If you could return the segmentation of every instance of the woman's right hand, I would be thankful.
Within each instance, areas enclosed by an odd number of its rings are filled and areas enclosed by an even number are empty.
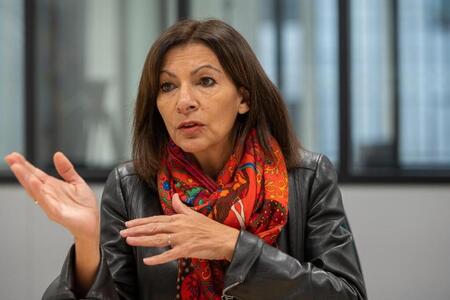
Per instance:
[[[72,164],[61,152],[56,152],[53,158],[56,169],[59,174],[64,180],[53,177],[35,167],[30,163],[21,155],[17,153],[12,153],[6,156],[5,160],[20,183],[27,192],[44,211],[49,219],[61,225],[71,232],[76,240],[95,242],[99,242],[99,212],[95,195],[88,185],[76,172]]]

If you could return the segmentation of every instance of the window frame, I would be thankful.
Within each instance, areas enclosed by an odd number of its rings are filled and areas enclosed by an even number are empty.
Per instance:
[[[400,116],[399,105],[400,101],[399,88],[398,41],[399,36],[398,11],[398,0],[391,0],[391,16],[395,29],[392,35],[393,58],[395,73],[393,77],[395,81],[393,85],[394,129],[394,154],[395,160],[394,167],[383,174],[352,174],[351,169],[352,146],[351,117],[352,110],[351,103],[351,23],[351,0],[339,0],[337,5],[338,11],[338,50],[338,93],[339,147],[339,162],[336,166],[340,183],[350,183],[354,184],[369,183],[397,184],[402,183],[409,184],[416,183],[429,184],[450,183],[450,170],[400,170],[399,165],[399,124]],[[35,6],[36,0],[24,0],[25,18],[25,44],[24,48],[25,88],[24,110],[25,122],[24,130],[25,142],[25,155],[32,163],[35,159],[36,147],[36,139],[34,133],[36,120],[35,82],[34,56],[35,48]],[[279,85],[282,80],[282,73],[280,69],[282,62],[283,45],[281,41],[282,36],[283,0],[279,1],[273,0],[276,32],[276,59],[277,79]],[[78,170],[79,174],[87,181],[91,183],[104,183],[111,169],[103,169],[87,168]],[[188,18],[190,14],[191,0],[177,0],[177,10],[178,20]],[[0,183],[10,183],[17,182],[10,170],[0,170]],[[45,170],[50,174],[55,175],[55,170]]]

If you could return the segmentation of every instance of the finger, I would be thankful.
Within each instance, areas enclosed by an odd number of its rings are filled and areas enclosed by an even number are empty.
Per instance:
[[[19,182],[24,188],[28,195],[32,197],[32,198],[36,198],[35,197],[32,191],[29,180],[32,175],[28,171],[23,165],[18,163],[14,163],[10,168],[13,173]]]
[[[157,215],[159,216],[154,216],[143,218],[139,218],[128,221],[124,223],[127,228],[146,224],[151,223],[165,223],[174,221],[177,218],[176,215]]]
[[[31,177],[33,178],[30,178],[29,183],[31,191],[35,196],[34,198],[37,203],[48,215],[49,210],[50,212],[49,207],[50,197],[46,197],[44,189],[44,185],[40,180],[35,177]]]
[[[146,235],[161,233],[168,233],[173,232],[172,228],[171,223],[148,223],[146,224],[137,226],[126,229],[120,231],[120,235],[123,237],[139,236]]]
[[[25,159],[20,153],[16,152],[13,152],[5,156],[5,160],[8,164],[10,167],[12,164],[19,163],[24,163]]]
[[[9,165],[7,166],[11,166],[16,162],[14,158],[13,153],[9,154],[4,157],[5,162]]]
[[[29,196],[34,199],[35,202],[42,206],[47,207],[47,202],[43,194],[42,189],[43,185],[42,181],[32,174],[29,174],[28,170],[26,170],[24,166],[20,164],[15,164],[11,166],[11,169],[20,183],[24,188]]]
[[[172,198],[172,206],[176,213],[188,215],[195,213],[195,212],[183,203],[180,198],[178,193],[175,193]]]
[[[59,152],[58,152],[54,154],[53,158],[55,166],[56,169],[58,173],[66,182],[74,184],[84,183],[84,181],[75,170],[72,163],[69,160],[63,153]]]
[[[154,265],[166,263],[180,258],[184,256],[180,255],[180,251],[176,248],[169,249],[171,250],[166,251],[161,254],[155,256],[149,257],[143,259],[144,264],[149,265]]]
[[[173,246],[174,244],[174,235],[172,234],[157,234],[155,235],[151,235],[135,237],[128,237],[127,236],[126,241],[130,246],[143,247],[162,247]]]
[[[37,168],[29,162],[20,154],[16,152],[14,152],[9,155],[8,155],[6,159],[8,163],[11,166],[15,164],[20,164],[24,166],[29,173],[31,173],[44,183],[48,180],[49,176],[44,172],[41,170]]]

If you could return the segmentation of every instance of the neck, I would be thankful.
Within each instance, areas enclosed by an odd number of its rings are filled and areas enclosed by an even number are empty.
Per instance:
[[[211,178],[215,181],[220,171],[221,171],[231,155],[234,148],[230,145],[227,147],[216,147],[219,149],[212,149],[208,151],[197,153],[193,153],[193,154],[200,166],[203,171]]]

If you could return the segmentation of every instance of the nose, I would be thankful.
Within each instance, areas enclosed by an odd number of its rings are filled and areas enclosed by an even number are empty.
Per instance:
[[[185,85],[180,88],[180,90],[179,97],[176,108],[177,112],[183,114],[187,114],[198,109],[198,103],[192,93],[192,91],[189,86]]]

